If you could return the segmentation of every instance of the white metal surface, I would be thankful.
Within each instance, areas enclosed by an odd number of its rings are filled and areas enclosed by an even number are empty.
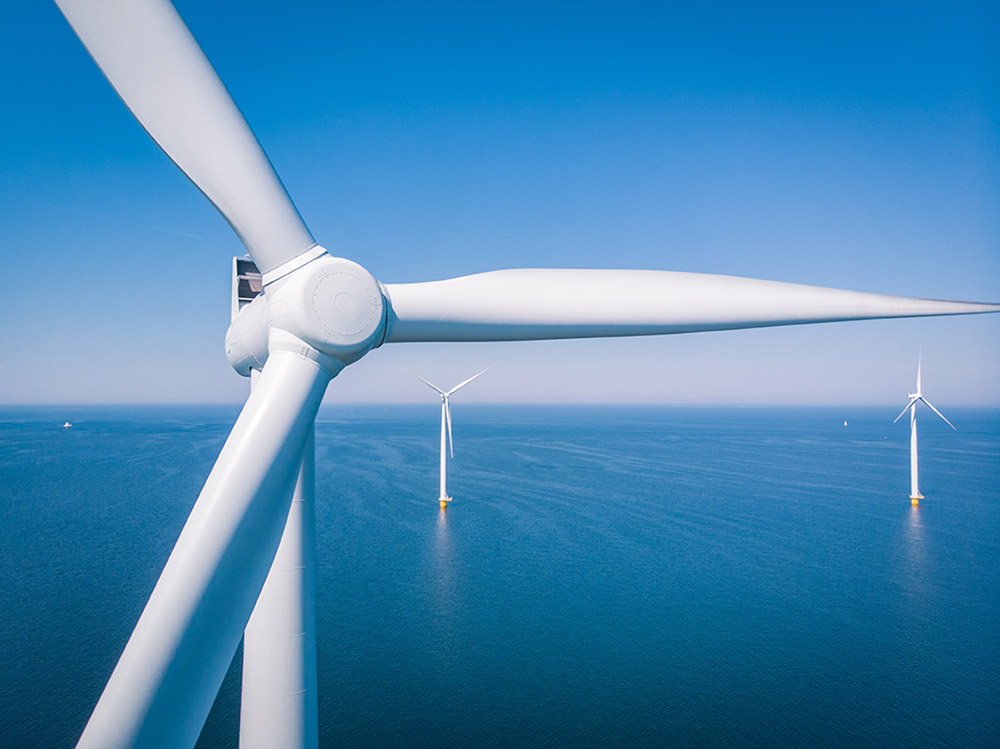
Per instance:
[[[446,423],[448,420],[448,405],[447,396],[442,396],[440,442],[440,495],[439,499],[443,502],[448,501],[448,497],[446,487],[446,467],[447,463],[446,448]]]
[[[946,423],[954,430],[955,428],[953,424],[936,408],[925,398],[921,396],[919,400],[926,405]]]
[[[275,554],[289,510],[293,485],[316,412],[331,374],[311,361],[287,352],[275,352],[269,360],[230,434],[124,651],[80,740],[80,746],[104,748],[134,746],[193,746],[228,667]]]
[[[240,726],[240,749],[270,749],[274,747],[316,747],[318,743],[318,710],[315,613],[315,530],[314,439],[311,433],[305,447],[288,517],[275,558],[244,633]]]
[[[915,299],[727,276],[663,271],[522,269],[491,272],[435,282],[384,285],[392,308],[388,342],[533,340],[566,338],[650,335],[866,319],[972,313],[1000,311],[1000,305],[994,305]]]
[[[446,393],[449,397],[472,382],[491,368],[489,366],[481,371],[465,380],[460,383]]]
[[[234,370],[243,376],[249,377],[252,371],[261,371],[268,357],[270,319],[267,295],[261,294],[240,309],[236,314],[226,333],[225,344],[226,356]]]
[[[368,271],[353,261],[324,253],[288,275],[265,285],[269,319],[272,326],[292,331],[300,340],[348,365],[382,342],[385,333],[386,307],[381,287]]]
[[[449,451],[450,457],[454,459],[454,453],[452,429],[451,416],[451,409],[449,397],[445,397],[444,401],[445,409],[445,416],[447,424]]]
[[[237,106],[174,7],[168,0],[56,0],[58,6],[123,101],[157,143],[218,209],[233,228],[263,273],[312,248],[315,242]]]

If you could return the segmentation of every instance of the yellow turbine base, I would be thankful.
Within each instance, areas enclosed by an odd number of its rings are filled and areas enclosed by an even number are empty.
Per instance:
[[[447,503],[451,501],[452,497],[447,497],[439,500],[440,504],[440,509],[445,511],[447,507]]]
[[[923,495],[911,495],[910,497],[912,506],[918,506],[919,502],[919,500],[924,498]]]

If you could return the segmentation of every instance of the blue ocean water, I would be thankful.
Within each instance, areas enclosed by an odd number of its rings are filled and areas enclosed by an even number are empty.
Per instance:
[[[325,407],[317,424],[318,624],[321,744],[334,746],[1000,746],[1000,411],[947,410],[958,432],[925,417],[921,423],[922,504],[909,504],[908,429],[887,409],[753,409],[487,406],[454,405],[456,456],[448,476],[452,507],[442,515],[437,503],[438,407]],[[235,408],[7,408],[0,409],[0,610],[4,616],[0,652],[0,746],[71,746],[83,728],[236,415]],[[239,652],[198,744],[207,747],[237,746]]]

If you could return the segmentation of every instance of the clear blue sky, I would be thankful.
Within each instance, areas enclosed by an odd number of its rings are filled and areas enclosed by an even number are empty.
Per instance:
[[[505,267],[622,267],[723,273],[912,296],[1000,302],[1000,7],[994,2],[844,4],[647,4],[210,2],[181,1],[177,5],[245,113],[318,241],[361,263],[383,282],[428,280]],[[239,402],[248,387],[225,362],[223,341],[229,314],[230,257],[244,251],[219,215],[158,150],[121,104],[52,3],[13,3],[0,30],[0,254],[3,284],[0,320],[0,403]],[[1000,403],[1000,315],[982,317],[858,323],[625,340],[518,344],[385,346],[340,375],[326,402],[421,400],[432,394],[392,365],[400,363],[448,386],[493,363],[496,368],[465,392],[467,400],[903,404],[923,344],[925,391],[936,404]]]

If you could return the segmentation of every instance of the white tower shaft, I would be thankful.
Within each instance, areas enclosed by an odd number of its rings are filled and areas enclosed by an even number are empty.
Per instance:
[[[262,749],[279,746],[312,748],[318,746],[318,704],[316,658],[315,601],[315,461],[314,434],[310,436],[305,446],[288,518],[276,556],[244,633],[244,646],[240,736],[240,749]]]
[[[446,488],[446,447],[448,407],[448,402],[446,397],[442,397],[441,425],[440,440],[440,495],[439,499],[442,510],[450,500]]]
[[[919,491],[918,480],[918,459],[916,409],[916,403],[910,408],[911,414],[911,432],[910,445],[911,471],[911,492],[910,497],[912,502],[916,504],[919,499],[923,498]]]

